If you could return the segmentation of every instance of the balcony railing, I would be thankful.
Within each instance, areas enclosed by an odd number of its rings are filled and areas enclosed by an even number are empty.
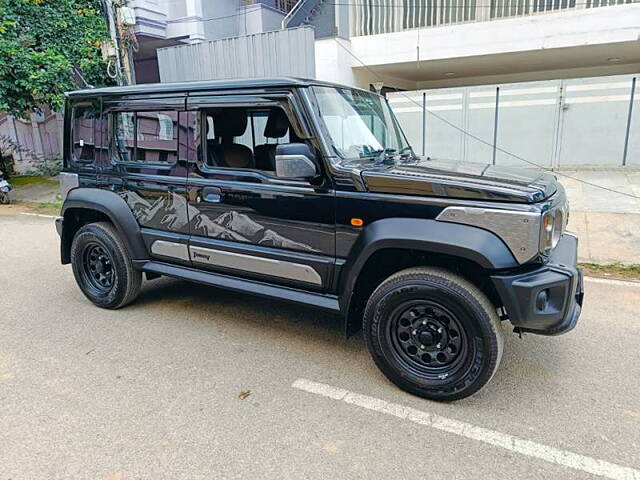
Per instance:
[[[293,8],[297,2],[297,0],[275,0],[275,7],[281,11],[285,13],[289,13]]]
[[[395,32],[409,29],[440,26],[469,22],[484,21],[573,9],[601,7],[636,2],[640,0],[358,0],[352,3],[352,36],[359,36]]]
[[[245,6],[258,4],[262,4],[270,6],[275,8],[285,13],[287,13],[293,9],[297,2],[297,0],[241,0],[240,3],[241,6]]]

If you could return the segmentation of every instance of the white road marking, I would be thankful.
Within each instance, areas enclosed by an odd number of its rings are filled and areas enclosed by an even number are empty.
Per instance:
[[[596,283],[612,285],[621,286],[640,287],[640,282],[636,281],[629,281],[613,279],[610,279],[598,277],[584,276],[585,280],[592,283]]]
[[[58,218],[54,215],[39,214],[33,213],[21,212],[22,215],[34,216],[46,218],[54,218],[52,219]]]
[[[555,464],[607,478],[617,480],[640,480],[640,470],[618,465],[601,460],[548,446],[507,434],[451,419],[380,399],[356,393],[329,385],[301,378],[293,383],[291,387],[310,393],[322,396],[370,410],[389,415],[418,424],[498,447],[527,456],[540,459]]]

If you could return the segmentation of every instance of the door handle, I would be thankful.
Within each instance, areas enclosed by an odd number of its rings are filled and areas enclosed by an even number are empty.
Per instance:
[[[202,200],[206,202],[215,203],[220,203],[222,196],[222,190],[218,187],[204,187],[202,190]]]

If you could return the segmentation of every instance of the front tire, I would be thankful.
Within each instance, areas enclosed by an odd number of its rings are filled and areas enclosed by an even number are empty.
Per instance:
[[[442,268],[420,267],[401,271],[386,279],[372,294],[365,309],[364,320],[364,333],[368,348],[375,362],[385,376],[400,388],[413,394],[433,400],[448,401],[464,398],[474,394],[492,378],[500,362],[503,349],[503,340],[500,322],[494,307],[484,293],[460,276]]]
[[[109,309],[115,309],[123,307],[131,302],[138,296],[142,281],[142,273],[134,269],[128,250],[112,224],[107,222],[99,222],[86,225],[80,228],[74,237],[71,248],[71,258],[74,276],[78,285],[86,297],[97,306]]]

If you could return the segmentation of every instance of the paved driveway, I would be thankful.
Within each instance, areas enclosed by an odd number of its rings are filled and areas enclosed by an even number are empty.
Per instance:
[[[557,338],[509,336],[502,365],[490,385],[472,398],[452,404],[440,404],[413,397],[395,388],[376,370],[360,337],[344,340],[335,318],[312,310],[166,279],[146,282],[138,302],[118,312],[93,308],[77,289],[70,268],[59,266],[57,238],[51,218],[0,215],[0,480],[71,478],[89,479],[234,478],[496,478],[598,478],[640,479],[640,286],[587,279],[587,299],[581,323],[573,333]]]

